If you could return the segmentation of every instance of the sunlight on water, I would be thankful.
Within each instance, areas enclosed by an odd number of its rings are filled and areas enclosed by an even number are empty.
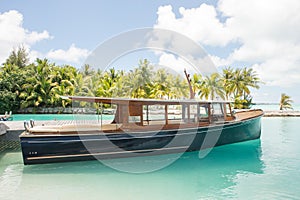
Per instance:
[[[205,158],[199,159],[198,152],[185,153],[182,157],[164,169],[151,173],[133,174],[116,171],[96,161],[38,165],[30,166],[23,166],[21,152],[10,152],[0,155],[0,199],[41,199],[45,200],[60,199],[120,199],[124,200],[135,199],[193,199],[299,199],[300,193],[298,186],[300,182],[300,147],[297,142],[300,141],[299,129],[300,125],[300,118],[263,118],[262,140],[257,140],[214,148],[212,152]],[[173,155],[164,155],[149,157],[112,160],[115,164],[133,168],[137,165],[158,165],[166,159],[173,159]]]

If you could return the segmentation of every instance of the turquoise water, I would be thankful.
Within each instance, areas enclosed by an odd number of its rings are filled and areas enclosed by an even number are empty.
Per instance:
[[[91,120],[98,118],[98,116],[94,114],[13,114],[13,121],[23,121],[32,119],[36,121],[55,120],[76,120],[80,119]],[[259,108],[265,110],[279,110],[279,106],[277,105],[253,105],[252,107],[253,109],[257,109]],[[112,115],[102,115],[102,119],[105,120],[113,120],[114,116]],[[294,110],[299,110],[300,112],[300,105],[297,104],[293,106]],[[171,119],[179,116],[173,115],[169,115],[170,120]],[[161,115],[163,116],[158,116],[158,118],[162,118],[165,116]],[[153,119],[156,116],[152,116]]]
[[[13,121],[24,121],[32,119],[36,121],[59,120],[95,120],[99,118],[100,120],[101,116],[101,115],[91,114],[14,114],[13,117]],[[114,119],[114,115],[102,115],[102,117],[103,120],[112,120]],[[149,119],[164,119],[164,115],[151,115],[153,116],[149,116]],[[174,115],[170,114],[169,117],[169,119],[175,119],[179,117],[179,115]],[[146,118],[146,116],[143,117]]]
[[[5,154],[0,154],[0,200],[15,199],[40,199],[44,200],[61,199],[93,199],[118,200],[147,199],[181,200],[186,199],[190,200],[203,199],[300,199],[300,186],[300,136],[299,132],[300,124],[300,118],[263,118],[262,123],[263,127],[261,139],[214,148],[205,158],[200,159],[197,152],[186,153],[173,163],[160,170],[149,173],[134,174],[117,171],[96,161],[52,164],[29,166],[23,166],[20,152],[9,152]],[[158,165],[169,159],[173,159],[175,155],[163,155],[163,156],[123,159],[117,159],[112,162],[116,165],[134,169]]]
[[[91,115],[85,114],[58,114],[13,114],[13,121],[23,121],[32,119],[37,121],[54,120],[75,120],[82,119],[89,120],[89,119],[93,120],[97,118],[98,116],[94,114],[89,114]],[[279,110],[279,106],[277,105],[253,105],[252,107],[253,109],[257,109],[259,108],[265,110]],[[114,116],[112,115],[102,115],[103,120],[113,120]],[[294,105],[293,106],[294,110],[296,110],[300,111],[300,105],[296,104]],[[179,116],[173,115],[169,115],[170,119],[178,117]],[[161,115],[163,116],[158,116],[158,118],[162,118],[165,116]],[[153,119],[156,116],[152,116]]]
[[[279,110],[279,105],[265,105],[257,104],[259,105],[254,105],[250,108],[257,109],[259,109],[257,108],[265,110],[274,111]],[[293,110],[298,111],[300,111],[300,105],[298,104],[293,104],[292,107],[293,105]]]
[[[32,119],[38,121],[57,120],[76,120],[80,118],[81,119],[90,119],[92,120],[98,117],[98,115],[92,114],[89,115],[87,114],[49,114],[13,114],[13,121],[23,121]],[[113,119],[113,115],[102,115],[103,120],[111,120]]]

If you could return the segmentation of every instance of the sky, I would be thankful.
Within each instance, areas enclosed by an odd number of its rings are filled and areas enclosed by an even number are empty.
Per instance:
[[[264,83],[259,90],[252,90],[254,102],[279,102],[281,92],[291,96],[295,103],[300,103],[300,93],[299,89],[300,75],[300,0],[245,0],[241,1],[235,0],[184,0],[180,1],[168,0],[159,0],[151,1],[141,0],[113,1],[89,0],[85,1],[29,0],[25,1],[13,0],[0,0],[0,63],[3,63],[11,51],[21,45],[26,48],[32,62],[37,58],[47,58],[52,62],[59,64],[70,64],[79,68],[83,65],[84,61],[93,51],[98,46],[109,39],[125,32],[146,27],[151,28],[160,28],[174,31],[184,35],[197,43],[203,48],[219,70],[226,66],[239,67],[253,67],[257,72],[259,76]],[[124,67],[137,65],[138,60],[147,57],[152,62],[162,65],[170,65],[177,71],[183,64],[182,59],[166,53],[145,52],[141,51],[125,55],[112,64]]]

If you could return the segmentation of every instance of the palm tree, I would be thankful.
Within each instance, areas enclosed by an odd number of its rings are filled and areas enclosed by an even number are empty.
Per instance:
[[[125,85],[126,81],[127,76],[126,76],[124,71],[121,71],[120,73],[120,77],[118,79],[115,83],[114,89],[114,93],[113,93],[115,97],[125,97],[129,98],[130,96],[130,89],[126,83]]]
[[[36,61],[37,65],[36,66],[32,65],[31,71],[32,75],[27,78],[27,83],[25,83],[22,87],[24,91],[19,95],[25,99],[22,103],[22,107],[35,106],[33,107],[44,106],[48,106],[52,105],[55,101],[55,97],[56,96],[52,95],[53,89],[59,83],[55,82],[52,82],[52,79],[50,75],[54,64],[50,64],[47,59],[41,60],[42,59],[37,59]]]
[[[113,67],[106,72],[104,74],[101,78],[100,76],[99,85],[96,95],[98,96],[107,97],[113,97],[116,91],[117,82],[118,82],[122,74],[122,72],[116,71]],[[120,86],[119,84],[118,86]]]
[[[129,89],[130,96],[134,98],[149,98],[151,94],[151,87],[153,75],[153,67],[152,67],[147,59],[142,60],[139,61],[139,67],[132,70],[127,74],[125,81],[125,88]]]
[[[187,98],[189,93],[188,85],[186,81],[180,75],[174,76],[170,74],[168,77],[168,79],[171,84],[170,90],[168,94],[168,98],[171,99],[178,99]]]
[[[294,101],[292,101],[290,96],[289,96],[284,93],[281,94],[280,105],[280,110],[289,109],[293,109],[291,103]]]
[[[235,98],[236,97],[240,97],[245,96],[250,94],[250,88],[260,89],[259,88],[259,83],[261,83],[259,78],[257,76],[256,72],[251,68],[247,68],[237,69],[234,71],[230,68],[226,68],[228,69],[223,70],[223,81],[225,88],[226,95],[229,97],[229,94],[233,94]]]
[[[71,103],[71,100],[61,99],[61,96],[69,96],[74,95],[75,91],[75,82],[77,74],[77,69],[73,67],[68,65],[65,65],[61,67],[59,66],[53,66],[51,73],[49,76],[51,79],[51,81],[54,86],[52,90],[51,89],[51,93],[53,100],[53,105],[51,106],[60,106],[65,107]]]
[[[94,71],[90,65],[88,64],[85,64],[82,68],[84,77],[85,76],[89,76],[93,74],[94,72]]]
[[[246,68],[246,67],[242,69],[242,71],[244,79],[245,84],[245,88],[247,88],[247,90],[244,90],[244,95],[248,95],[250,94],[250,90],[248,89],[249,87],[252,88],[258,89],[260,88],[259,83],[261,83],[260,78],[259,80],[257,73],[252,69],[254,68]]]
[[[90,96],[97,96],[98,90],[100,86],[100,82],[101,78],[100,79],[99,75],[95,74],[96,75],[91,76],[88,78],[84,79],[84,83],[88,90],[87,91],[87,95]]]
[[[85,83],[83,76],[83,74],[82,73],[78,73],[74,78],[74,84],[75,90],[74,94],[80,96],[86,96],[88,92],[88,88],[86,84]]]
[[[152,85],[151,93],[150,97],[152,98],[156,98],[163,99],[164,97],[168,97],[169,91],[170,93],[171,83],[169,78],[169,74],[163,69],[159,69],[156,73],[154,79],[154,81]]]
[[[226,99],[229,100],[230,96],[234,93],[232,85],[233,84],[232,81],[234,76],[234,72],[233,68],[229,67],[228,67],[224,69],[223,68],[221,80],[223,83],[225,95]]]
[[[245,68],[235,69],[235,70],[230,67],[223,69],[222,78],[225,94],[226,99],[230,99],[234,100],[235,104],[234,107],[238,107],[249,108],[251,104],[252,97],[250,95],[251,91],[249,90],[252,88],[259,89],[259,85],[261,82],[257,74],[253,69],[254,68]],[[236,105],[239,104],[241,105]]]
[[[228,80],[228,85],[229,83],[227,90],[228,91],[232,93],[233,93],[234,97],[241,97],[244,91],[246,90],[247,92],[250,91],[245,85],[245,82],[244,77],[242,71],[242,69],[236,69],[234,73],[232,78]]]
[[[203,81],[203,79],[201,74],[194,74],[190,80],[191,88],[193,93],[196,94],[197,90],[200,88]]]
[[[211,100],[213,100],[218,96],[223,99],[224,99],[224,88],[221,81],[220,80],[220,76],[218,73],[214,73],[209,76],[206,76],[203,80],[201,85],[200,86],[199,91],[198,95],[199,93],[200,98],[205,98],[207,101],[210,97]]]

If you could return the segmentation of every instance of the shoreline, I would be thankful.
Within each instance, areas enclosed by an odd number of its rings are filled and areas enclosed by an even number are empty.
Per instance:
[[[279,111],[281,110],[275,111],[277,110],[272,111],[266,110],[268,111],[264,111],[264,117],[300,117],[300,111],[289,110],[285,110]]]
[[[1,132],[0,135],[4,135],[6,133],[4,132],[15,131],[23,131],[25,130],[23,121],[15,121],[11,120],[13,121],[1,121],[0,123],[1,127],[0,125]],[[263,109],[264,113],[263,117],[300,117],[300,111],[288,110],[278,111],[280,110],[264,110]],[[74,123],[74,120],[48,120],[38,121],[39,120],[35,121],[36,125],[58,125]],[[109,120],[103,120],[103,124],[108,123],[111,121]]]

